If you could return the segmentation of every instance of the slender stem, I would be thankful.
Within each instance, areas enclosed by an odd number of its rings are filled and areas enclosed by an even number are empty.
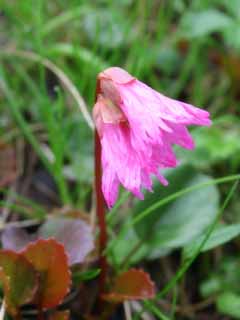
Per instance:
[[[6,311],[5,300],[3,300],[2,303],[0,311],[0,320],[4,320],[5,315]]]
[[[107,241],[107,231],[105,215],[105,205],[104,198],[102,192],[101,181],[102,177],[101,168],[101,148],[100,139],[97,132],[95,130],[95,179],[96,201],[96,210],[98,221],[100,235],[99,233],[99,243],[100,257],[99,262],[101,270],[99,281],[99,297],[103,293],[105,288],[106,276],[108,267],[106,257],[104,254],[104,251],[106,247]]]
[[[22,320],[22,317],[20,313],[17,314],[17,316],[16,314],[14,319],[17,320]]]
[[[124,305],[123,303],[125,315],[126,320],[132,320],[132,315],[130,303],[129,301],[124,301]]]
[[[43,310],[39,304],[38,307],[38,311],[37,320],[44,320],[44,315]]]
[[[44,316],[42,312],[39,312],[38,315],[37,320],[44,320]]]

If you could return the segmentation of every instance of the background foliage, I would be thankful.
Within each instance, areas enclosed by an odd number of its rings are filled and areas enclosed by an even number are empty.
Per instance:
[[[229,193],[231,181],[236,180],[240,169],[240,103],[240,0],[156,0],[152,1],[110,0],[88,1],[0,0],[0,185],[2,192],[0,202],[2,214],[1,229],[13,223],[38,224],[50,215],[61,214],[63,208],[78,210],[80,215],[90,212],[92,195],[93,167],[93,133],[78,108],[79,104],[70,92],[75,87],[84,99],[90,113],[94,102],[96,73],[109,66],[121,66],[157,90],[169,96],[207,109],[212,114],[213,124],[211,128],[193,128],[192,133],[196,142],[196,150],[192,152],[175,148],[181,162],[179,169],[166,172],[171,185],[166,189],[156,183],[153,194],[147,194],[144,203],[135,200],[122,190],[120,201],[108,216],[110,240],[107,254],[115,271],[128,269],[133,264],[146,268],[154,279],[159,293],[154,301],[141,304],[145,311],[155,319],[226,319],[240,319],[239,250],[240,217],[239,186],[235,191],[223,212],[219,209]],[[192,258],[203,239],[207,239],[200,250],[205,252],[199,256],[187,273],[182,268],[183,282],[171,286],[170,294],[164,296],[162,289],[176,273],[180,265]],[[57,66],[64,76],[63,86],[61,75],[46,64],[47,60]],[[216,215],[221,216],[211,234],[206,238],[210,226],[216,222]],[[138,319],[141,315],[135,310],[133,318]],[[25,52],[34,52],[37,56],[30,56]],[[71,81],[69,87],[66,78]]]

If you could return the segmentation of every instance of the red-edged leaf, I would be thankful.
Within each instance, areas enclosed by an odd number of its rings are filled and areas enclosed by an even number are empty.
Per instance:
[[[22,228],[10,227],[2,231],[1,239],[2,245],[3,248],[6,249],[16,251],[18,252],[24,249],[29,243],[37,240],[37,235],[35,234],[29,234],[23,229]]]
[[[68,311],[58,311],[54,312],[51,316],[50,314],[49,320],[69,320],[70,318],[70,312]]]
[[[32,264],[36,270],[40,273],[41,285],[37,295],[36,301],[40,308],[50,308],[56,306],[61,303],[64,298],[69,291],[71,283],[71,276],[70,271],[68,267],[68,261],[63,245],[59,243],[53,239],[49,239],[45,240],[41,239],[33,243],[30,243],[22,253]]]
[[[122,302],[126,300],[136,300],[149,299],[155,297],[155,286],[150,278],[149,274],[141,270],[134,269],[130,269],[130,270],[121,274],[116,278],[115,283],[111,292],[102,296],[102,298],[110,302]]]
[[[9,184],[15,180],[17,176],[16,156],[14,148],[10,145],[0,142],[0,187],[3,187]]]
[[[34,269],[30,262],[23,256],[19,254],[9,250],[0,250],[0,278],[3,284],[5,299],[7,307],[8,312],[14,316],[18,313],[18,310],[20,306],[32,301],[37,290],[39,282],[38,273]]]
[[[58,218],[49,219],[40,227],[38,232],[34,234],[29,234],[25,231],[19,228],[9,228],[3,231],[1,238],[3,248],[12,250],[17,251],[23,250],[28,243],[35,241],[38,239],[44,239],[53,238],[62,243],[63,244],[69,259],[69,263],[70,265],[82,263],[86,258],[86,257],[94,248],[94,239],[92,230],[90,226],[87,222],[82,219],[78,219],[66,218],[62,219]]]
[[[47,238],[52,237],[63,244],[69,258],[69,264],[71,265],[81,263],[85,260],[86,256],[94,249],[94,239],[91,227],[88,223],[81,219],[76,219],[66,218],[62,219],[58,218],[48,219],[39,229],[39,237],[43,238]]]

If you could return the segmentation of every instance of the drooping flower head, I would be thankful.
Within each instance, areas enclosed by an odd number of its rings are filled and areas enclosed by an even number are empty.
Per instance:
[[[121,184],[138,198],[143,200],[142,187],[152,192],[152,181],[151,176],[155,175],[163,185],[168,185],[167,181],[162,175],[160,171],[163,168],[172,168],[177,166],[178,162],[171,146],[175,144],[187,149],[194,149],[194,142],[186,127],[188,125],[194,125],[209,126],[211,123],[208,112],[195,107],[189,104],[169,98],[157,92],[138,80],[121,68],[113,67],[105,70],[98,75],[97,96],[93,111],[93,117],[101,141],[102,151],[102,167],[103,171],[102,182],[102,190],[106,201],[109,207],[113,206],[117,198],[119,186]]]

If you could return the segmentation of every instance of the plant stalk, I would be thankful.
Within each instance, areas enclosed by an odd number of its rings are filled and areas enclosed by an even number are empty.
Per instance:
[[[44,320],[44,314],[42,309],[39,304],[38,309],[38,311],[37,320]]]
[[[107,262],[106,257],[104,253],[107,243],[107,229],[105,215],[105,204],[101,184],[102,177],[101,162],[101,146],[100,139],[96,130],[95,131],[95,180],[96,202],[96,211],[98,220],[99,232],[99,263],[101,270],[99,281],[99,296],[104,293],[105,288],[106,278],[108,266]]]

